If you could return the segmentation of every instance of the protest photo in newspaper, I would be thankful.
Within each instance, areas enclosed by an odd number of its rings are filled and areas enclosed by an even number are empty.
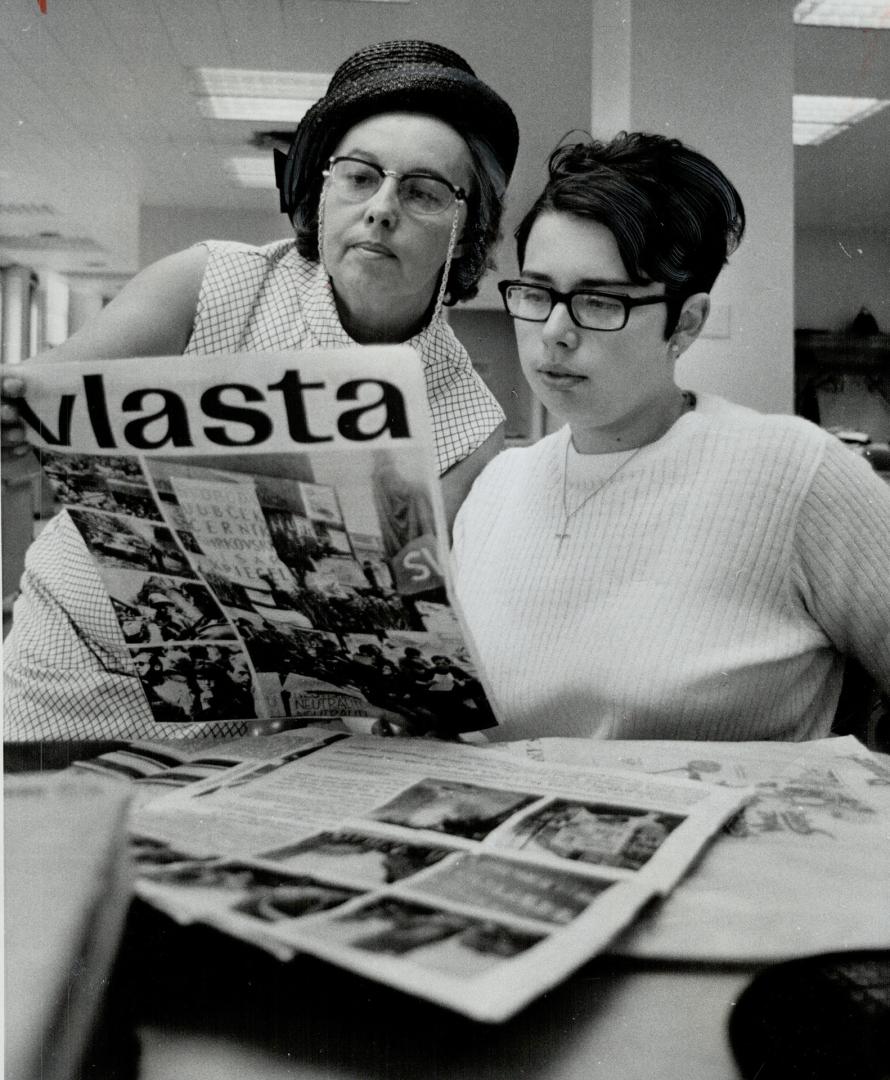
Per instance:
[[[202,357],[122,360],[40,365],[30,377],[22,414],[58,502],[66,508],[95,561],[120,625],[122,641],[107,644],[128,653],[161,734],[186,723],[245,723],[244,730],[272,731],[323,719],[351,718],[354,729],[380,734],[438,734],[449,738],[496,723],[465,633],[448,593],[446,533],[421,363],[412,349],[400,346]]]
[[[487,1022],[503,1021],[601,951],[651,903],[668,894],[751,793],[750,789],[718,787],[684,778],[648,776],[620,770],[533,763],[496,750],[436,740],[386,740],[345,733],[286,751],[287,732],[279,734],[278,759],[251,760],[249,750],[242,764],[140,805],[132,820],[138,896],[182,923],[204,923],[286,959],[302,951]]]

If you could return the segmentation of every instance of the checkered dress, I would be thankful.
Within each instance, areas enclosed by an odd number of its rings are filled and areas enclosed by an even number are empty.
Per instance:
[[[107,595],[91,557],[68,515],[63,512],[50,522],[29,550],[14,613],[14,626],[4,645],[4,735],[7,740],[190,737],[206,732],[207,724],[160,724],[152,716]],[[302,258],[289,240],[262,247],[207,241],[209,254],[187,355],[345,346],[355,344],[341,327],[328,280],[320,266]],[[503,420],[503,413],[449,327],[438,320],[409,341],[422,357],[441,473],[479,447]],[[245,725],[214,724],[215,734],[242,734]]]

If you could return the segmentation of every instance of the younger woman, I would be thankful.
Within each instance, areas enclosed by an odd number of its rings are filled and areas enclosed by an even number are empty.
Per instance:
[[[763,415],[715,396],[691,393],[674,383],[676,359],[698,338],[708,316],[710,288],[744,232],[744,210],[737,191],[713,162],[673,139],[624,133],[611,142],[562,146],[551,157],[549,183],[517,231],[520,279],[499,286],[515,327],[523,371],[536,395],[566,426],[533,446],[505,451],[486,467],[457,516],[454,550],[460,600],[506,722],[496,732],[502,738],[560,735],[603,738],[806,739],[827,735],[835,712],[846,656],[853,656],[890,693],[890,487],[835,437],[799,417]]]

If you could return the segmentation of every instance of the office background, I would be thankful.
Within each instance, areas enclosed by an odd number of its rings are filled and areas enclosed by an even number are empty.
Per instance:
[[[393,37],[424,37],[453,47],[514,106],[523,136],[497,266],[474,301],[454,311],[452,323],[509,409],[511,436],[534,439],[548,424],[526,393],[515,361],[510,323],[500,311],[494,281],[516,271],[510,233],[544,180],[547,154],[560,137],[578,128],[606,136],[626,127],[675,135],[717,160],[742,192],[748,212],[748,236],[714,291],[712,316],[704,339],[680,362],[679,381],[695,390],[716,392],[767,412],[795,409],[795,329],[843,332],[863,305],[873,313],[879,329],[890,332],[890,107],[817,146],[792,145],[792,98],[795,93],[842,94],[890,100],[890,32],[794,25],[792,0],[258,0],[147,0],[125,5],[107,0],[47,1],[44,15],[35,0],[1,0],[0,5],[0,307],[3,361],[15,362],[63,340],[147,263],[208,236],[263,243],[289,234],[273,186],[242,186],[231,173],[232,157],[250,157],[272,172],[270,142],[293,123],[213,119],[204,115],[195,68],[218,67],[330,73],[355,47]],[[5,460],[3,474],[4,603],[13,597],[32,518],[46,511],[45,497],[23,463]],[[860,408],[839,418],[865,417],[875,438],[890,435],[885,400],[860,386]],[[855,397],[855,378],[845,388]]]

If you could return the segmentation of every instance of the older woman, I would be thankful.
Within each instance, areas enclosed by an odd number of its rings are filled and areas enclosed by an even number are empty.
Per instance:
[[[531,447],[505,451],[483,471],[457,516],[454,551],[460,599],[504,720],[499,737],[565,735],[601,738],[804,739],[827,735],[836,708],[846,657],[854,657],[890,693],[890,490],[868,465],[827,432],[798,417],[760,414],[712,395],[694,394],[674,382],[676,359],[695,342],[708,316],[710,288],[744,232],[744,210],[738,193],[714,163],[673,139],[633,133],[611,141],[562,146],[551,157],[549,183],[517,231],[521,279],[500,283],[505,305],[515,324],[522,368],[534,392],[566,426]]]
[[[503,413],[441,315],[442,305],[473,297],[498,235],[504,191],[516,158],[519,131],[511,108],[454,52],[430,42],[401,40],[361,48],[337,69],[326,93],[301,120],[287,157],[275,161],[282,207],[291,217],[297,237],[262,247],[211,241],[167,257],[145,269],[93,320],[56,349],[32,361],[277,350],[362,343],[409,343],[422,355],[449,521],[475,476],[502,445]],[[116,737],[154,731],[135,671],[120,650],[107,648],[120,634],[90,557],[66,513],[52,521],[30,550],[5,655],[7,737],[50,737],[62,731]]]

